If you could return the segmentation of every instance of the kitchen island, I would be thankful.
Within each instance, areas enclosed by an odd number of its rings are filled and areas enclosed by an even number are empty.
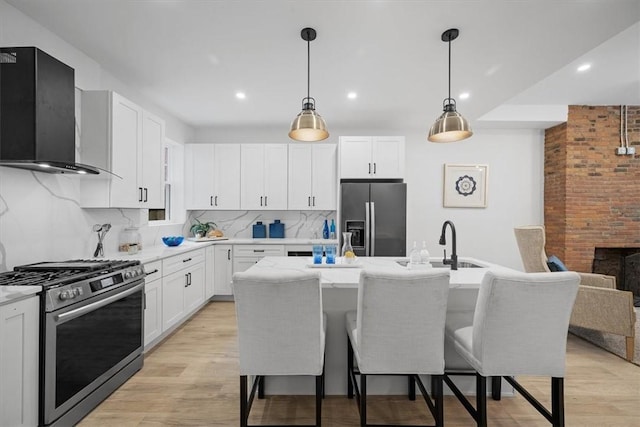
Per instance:
[[[331,395],[346,395],[346,368],[347,338],[344,323],[344,314],[348,311],[355,310],[357,306],[357,289],[361,269],[382,270],[405,270],[406,258],[388,257],[361,257],[356,259],[356,267],[340,267],[341,258],[336,267],[330,267],[325,265],[313,266],[311,259],[304,257],[265,257],[247,271],[254,273],[271,270],[319,271],[321,275],[323,309],[327,315],[327,329],[325,367],[325,393]],[[504,267],[475,259],[460,257],[458,262],[462,266],[476,266],[451,271],[446,323],[448,327],[457,329],[472,324],[478,290],[487,269],[508,269]],[[264,390],[268,394],[313,394],[313,377],[267,377]],[[369,394],[406,394],[406,377],[371,377],[368,383]],[[445,342],[445,358],[447,369],[465,369],[469,366],[458,356],[453,347]],[[474,383],[467,378],[461,378],[459,383],[463,391],[475,392]],[[435,267],[441,264],[441,259],[432,258],[431,261]],[[503,391],[509,393],[509,388],[503,386]]]

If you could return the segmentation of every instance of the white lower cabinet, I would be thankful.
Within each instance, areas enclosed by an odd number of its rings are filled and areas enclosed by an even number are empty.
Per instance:
[[[266,256],[284,256],[285,252],[284,245],[234,245],[233,250],[233,273],[245,271]]]
[[[146,275],[145,282],[145,294],[144,325],[144,345],[146,347],[162,334],[162,261],[153,261],[144,265]]]
[[[227,296],[232,295],[231,283],[233,271],[233,245],[214,245],[214,256],[214,296],[222,295]]]
[[[214,296],[215,266],[215,246],[208,246],[205,250],[206,255],[205,276],[205,299],[208,300]]]
[[[38,392],[39,314],[39,299],[35,296],[15,302],[0,306],[0,426],[10,426],[14,427],[33,426],[38,425]]]
[[[205,252],[203,248],[167,258],[162,261],[162,268],[164,275],[162,279],[162,318],[163,332],[177,324],[188,314],[204,302],[205,258]]]

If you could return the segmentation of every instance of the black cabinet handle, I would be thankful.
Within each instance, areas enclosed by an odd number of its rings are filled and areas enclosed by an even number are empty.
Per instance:
[[[265,207],[268,206],[267,200],[267,196],[264,196],[265,202]]]
[[[185,288],[189,286],[189,282],[188,273],[187,273],[183,276],[185,276],[185,284],[184,286]]]
[[[315,196],[313,196],[312,199],[313,201],[312,206],[316,207],[315,206]]]
[[[142,187],[139,187],[139,200],[137,201],[142,202],[143,200],[143,191]]]
[[[155,269],[145,274],[145,276],[149,276],[158,272],[159,270],[157,269]]]
[[[368,173],[371,174],[371,163],[368,163]]]
[[[260,199],[260,206],[263,206],[263,196],[261,196]]]
[[[218,201],[218,196],[216,195],[214,199],[214,205],[217,206],[218,206],[217,199]]]
[[[373,173],[376,174],[377,165],[378,164],[374,162],[373,164],[374,166]]]
[[[213,196],[210,196],[210,206],[213,206],[214,205],[213,200]]]
[[[148,188],[144,188],[144,202],[146,203],[148,200]]]
[[[186,258],[188,259],[183,259],[182,263],[183,261],[183,263],[188,262],[192,260],[192,258]]]
[[[311,196],[309,196],[308,199],[308,205],[310,208],[311,204]]]
[[[229,255],[231,255],[231,251],[232,250],[228,249],[228,260],[231,260],[231,256]]]

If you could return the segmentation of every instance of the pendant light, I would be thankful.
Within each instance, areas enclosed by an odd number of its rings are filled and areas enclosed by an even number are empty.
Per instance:
[[[327,131],[325,122],[321,116],[315,111],[315,99],[310,96],[310,42],[316,39],[316,31],[312,28],[304,28],[301,32],[301,38],[307,42],[307,51],[308,55],[307,68],[307,97],[302,99],[302,110],[293,121],[288,136],[295,140],[309,142],[324,140],[329,137],[329,132]]]
[[[455,40],[459,34],[459,29],[447,29],[441,36],[442,41],[449,43],[449,88],[448,97],[443,102],[443,113],[431,127],[428,136],[428,140],[432,142],[453,142],[462,140],[471,137],[473,133],[467,120],[460,114],[456,110],[456,102],[451,96],[451,41]]]

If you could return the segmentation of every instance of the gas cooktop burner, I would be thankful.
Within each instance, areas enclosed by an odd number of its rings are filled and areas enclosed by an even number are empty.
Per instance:
[[[141,264],[138,260],[72,260],[61,262],[44,262],[25,265],[17,266],[10,272],[0,273],[0,286],[41,286],[46,289],[74,282],[105,273],[110,273]]]
[[[79,260],[74,260],[59,262],[43,262],[18,266],[14,268],[14,271],[64,271],[68,270],[89,271],[93,271],[106,269],[123,268],[139,264],[140,262],[136,260],[103,260],[77,259]]]

